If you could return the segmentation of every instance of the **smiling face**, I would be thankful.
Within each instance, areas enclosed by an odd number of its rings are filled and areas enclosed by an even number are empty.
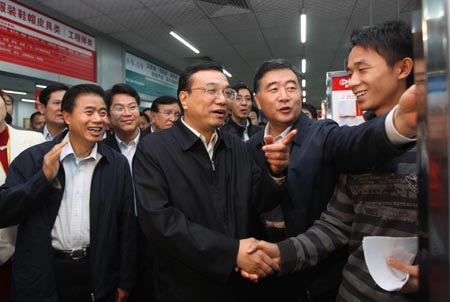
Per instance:
[[[78,147],[83,150],[91,148],[99,141],[102,139],[108,119],[106,107],[104,100],[101,96],[94,94],[81,94],[76,98],[72,112],[63,111],[65,121],[69,128],[69,135],[71,143],[76,152]]]
[[[389,66],[384,58],[374,50],[369,48],[366,49],[360,46],[354,46],[349,55],[347,65],[347,70],[350,77],[349,85],[356,97],[356,99],[361,110],[373,110],[376,115],[384,114],[394,107],[398,102],[402,93],[407,89],[406,79],[411,71],[412,65],[412,59],[406,58],[394,64],[394,66]]]
[[[116,134],[131,135],[137,135],[138,131],[139,115],[139,106],[135,98],[127,94],[120,93],[112,96],[111,106],[110,107],[110,122],[112,127]]]
[[[259,91],[255,94],[255,99],[259,107],[264,113],[269,121],[271,127],[270,131],[272,135],[278,135],[288,127],[294,123],[301,113],[301,91],[297,77],[293,71],[289,69],[275,69],[265,73],[261,79]]]
[[[227,103],[223,94],[213,97],[207,95],[204,89],[206,85],[214,85],[219,91],[229,87],[229,84],[224,74],[215,70],[203,70],[197,72],[192,75],[190,89],[180,92],[179,97],[184,110],[184,121],[190,126],[208,138],[212,135],[212,133],[224,123],[227,112]]]

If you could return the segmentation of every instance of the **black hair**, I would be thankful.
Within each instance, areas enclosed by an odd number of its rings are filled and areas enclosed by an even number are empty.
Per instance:
[[[141,111],[140,113],[139,113],[141,117],[144,117],[148,124],[149,122],[150,124],[150,118],[145,113]]]
[[[262,63],[259,68],[258,68],[254,77],[253,87],[254,93],[258,93],[260,88],[260,83],[262,78],[265,74],[266,73],[273,70],[288,69],[292,71],[296,76],[298,81],[299,86],[300,85],[302,78],[302,77],[287,60],[281,59],[271,59]]]
[[[43,114],[39,111],[35,111],[37,112],[32,113],[30,117],[30,121],[32,122],[35,116],[40,115],[41,115]]]
[[[194,74],[200,71],[207,70],[214,70],[223,73],[222,66],[219,64],[215,62],[205,62],[207,63],[202,63],[194,65],[188,66],[183,72],[180,76],[178,84],[177,96],[178,94],[178,97],[180,92],[185,90],[189,90],[192,81],[191,81],[193,74]]]
[[[97,95],[104,99],[104,92],[103,88],[97,85],[93,84],[79,84],[68,89],[63,98],[61,105],[62,111],[71,113],[75,105],[75,101],[80,95],[91,94]]]
[[[309,111],[314,119],[317,119],[317,112],[316,108],[312,105],[307,103],[303,103],[302,105],[302,109],[305,109]]]
[[[159,112],[159,106],[162,105],[168,105],[176,103],[178,104],[181,109],[181,107],[178,101],[178,100],[170,96],[161,96],[153,100],[150,110],[154,112]]]
[[[145,108],[141,111],[145,113],[146,111],[150,110],[151,112],[151,108],[149,107]]]
[[[407,57],[413,59],[413,38],[411,28],[409,25],[402,21],[389,21],[359,30],[353,31],[350,38],[352,48],[359,45],[365,49],[372,49],[385,59],[389,67],[393,67],[398,62]],[[414,74],[412,71],[407,78],[407,85],[408,87],[414,83]]]
[[[251,110],[252,112],[253,110],[256,114],[259,120],[260,111],[257,106],[252,105]]]
[[[39,98],[39,102],[45,106],[47,106],[47,104],[49,100],[52,93],[58,91],[66,91],[70,88],[68,86],[59,83],[59,84],[50,85],[41,91]]]
[[[125,94],[130,96],[134,98],[139,106],[140,102],[140,97],[136,90],[130,86],[123,83],[119,83],[117,84],[116,84],[110,89],[105,92],[105,101],[108,113],[109,111],[111,106],[114,95],[119,94]]]

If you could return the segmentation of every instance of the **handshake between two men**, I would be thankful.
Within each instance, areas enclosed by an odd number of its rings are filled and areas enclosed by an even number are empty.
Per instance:
[[[280,251],[277,245],[275,244],[263,241],[259,241],[253,238],[241,239],[237,259],[237,265],[236,270],[240,270],[241,276],[254,282],[256,282],[261,278],[267,277],[275,272],[280,270]]]

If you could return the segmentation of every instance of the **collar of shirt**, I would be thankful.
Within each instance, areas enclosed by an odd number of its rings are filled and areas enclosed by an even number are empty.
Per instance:
[[[140,137],[140,131],[138,128],[138,133],[134,139],[129,143],[128,144],[124,142],[116,135],[115,134],[115,138],[120,148],[121,149],[125,149],[125,150],[131,146],[136,145],[138,144]]]
[[[53,138],[51,135],[48,130],[47,125],[45,125],[43,129],[43,135],[46,141],[50,141],[54,139]]]
[[[279,136],[274,137],[274,142],[275,142],[285,137],[291,130],[293,126],[292,124],[291,126],[287,127],[283,132],[278,135]],[[264,131],[264,143],[266,143],[266,137],[269,135],[270,131],[270,123],[267,123],[267,124]]]
[[[191,127],[185,122],[183,117],[181,117],[181,120],[184,125],[198,137],[200,138],[204,145],[208,153],[211,160],[212,161],[214,148],[219,138],[216,129],[214,132],[208,145],[207,141],[206,143],[206,138],[200,133]]]
[[[82,160],[91,159],[91,158],[97,161],[98,154],[97,149],[97,142],[94,146],[91,151],[90,155],[84,158],[80,158],[76,156],[70,141],[69,138],[69,131],[64,138],[63,141],[65,140],[69,140],[69,143],[65,145],[61,151],[60,158],[61,162],[70,155],[72,155],[75,159],[76,164],[78,165]]]

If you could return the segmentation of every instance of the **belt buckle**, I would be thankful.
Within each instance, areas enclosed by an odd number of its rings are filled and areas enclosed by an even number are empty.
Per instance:
[[[79,260],[86,257],[87,255],[87,250],[84,246],[84,248],[73,250],[71,251],[69,255],[72,259],[73,260]]]

